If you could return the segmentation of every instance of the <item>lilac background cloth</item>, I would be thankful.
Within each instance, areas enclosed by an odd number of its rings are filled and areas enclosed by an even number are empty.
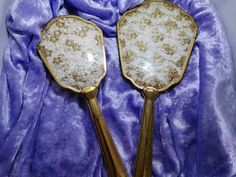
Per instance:
[[[113,0],[96,1],[84,0],[46,0],[36,1],[15,0],[7,17],[7,27],[9,34],[9,46],[5,52],[0,89],[0,177],[92,177],[103,177],[107,176],[90,116],[89,109],[82,97],[62,89],[54,82],[44,66],[36,51],[36,45],[40,40],[39,36],[40,32],[47,22],[54,17],[68,13],[75,14],[95,22],[102,28],[105,36],[108,72],[100,87],[98,99],[109,128],[130,176],[132,175],[143,104],[143,99],[138,91],[126,80],[122,77],[119,64],[116,36],[116,24],[121,14],[130,8],[140,3],[142,0],[125,0],[121,1]],[[236,135],[236,96],[233,84],[233,68],[231,52],[227,40],[216,13],[207,0],[172,0],[195,18],[199,28],[199,32],[190,62],[183,81],[173,89],[161,95],[157,100],[155,106],[155,127],[153,163],[153,176],[158,177],[168,176],[173,177],[179,176],[184,177],[231,177],[236,176],[236,145],[234,140]]]

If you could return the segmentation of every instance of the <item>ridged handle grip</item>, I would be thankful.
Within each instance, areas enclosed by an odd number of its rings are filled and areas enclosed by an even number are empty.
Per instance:
[[[152,154],[153,138],[154,118],[154,108],[153,110],[155,100],[158,95],[158,91],[152,88],[148,88],[143,91],[143,92],[145,99],[143,115],[142,122],[141,131],[140,131],[138,148],[135,166],[135,172],[134,177],[151,177],[152,175]]]
[[[102,152],[105,163],[109,177],[128,177],[120,156],[113,140],[110,133],[103,116],[98,105],[96,98],[97,93],[97,89],[95,89],[87,93],[85,93],[85,97],[87,98],[91,113],[93,122],[95,127],[99,142],[101,151]]]

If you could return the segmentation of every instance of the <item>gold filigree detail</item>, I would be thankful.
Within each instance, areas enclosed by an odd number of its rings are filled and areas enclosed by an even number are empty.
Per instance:
[[[65,45],[73,49],[73,51],[80,51],[81,49],[81,45],[76,42],[72,40],[67,39],[65,43]]]
[[[58,28],[68,28],[68,27],[65,22],[66,21],[64,21],[62,19],[58,20],[55,24]]]
[[[151,86],[158,89],[162,89],[162,88],[166,87],[166,85],[156,78],[155,81],[154,80],[151,84]]]
[[[82,72],[78,71],[75,71],[77,72],[73,72],[72,75],[73,79],[77,82],[84,82],[82,83],[86,82],[86,79],[82,76],[79,74]]]
[[[185,57],[183,56],[176,62],[176,66],[180,68],[183,67],[185,61]]]
[[[165,37],[164,34],[160,33],[158,33],[153,36],[153,40],[154,42],[158,42],[163,41]]]
[[[54,43],[58,41],[60,37],[60,35],[63,33],[59,30],[57,30],[53,32],[54,33],[49,36],[49,40]]]
[[[131,34],[130,32],[130,39],[136,39],[138,36],[136,32],[132,32]]]
[[[65,56],[63,54],[59,54],[57,57],[53,58],[53,63],[57,65],[58,65],[63,62]]]
[[[173,46],[171,46],[168,44],[163,44],[163,46],[162,46],[164,50],[165,50],[168,55],[174,55],[175,54],[175,50]]]
[[[126,44],[125,39],[120,39],[120,44],[122,48],[124,48]]]
[[[181,21],[183,17],[180,15],[178,15],[174,18],[178,21]]]
[[[129,50],[130,51],[125,52],[122,58],[123,58],[124,62],[128,64],[131,62],[131,59],[134,55],[133,51]]]
[[[163,13],[158,7],[152,14],[151,12],[151,17],[158,18],[156,17],[161,17],[165,15],[165,13]]]
[[[143,71],[137,70],[136,73],[137,78],[142,79],[144,78],[145,74]]]
[[[188,36],[185,31],[180,31],[180,33],[178,35],[179,37],[184,38],[188,37]]]
[[[43,52],[45,57],[51,57],[52,55],[52,50],[47,49],[45,46],[41,45],[40,44],[40,48]]]
[[[185,45],[186,45],[190,44],[191,40],[191,38],[185,33],[187,32],[182,31],[177,35],[181,38],[178,39]]]
[[[131,16],[130,17],[137,13],[138,12],[135,8],[135,10],[131,11],[127,14],[127,16]]]
[[[182,43],[186,45],[189,45],[191,42],[191,38],[187,37],[188,38],[182,38]]]
[[[101,36],[97,35],[96,35],[94,39],[95,39],[96,43],[96,45],[100,46],[102,43]]]
[[[164,63],[165,60],[164,59],[157,51],[154,55],[154,59],[157,61],[159,61],[157,62],[161,64]]]
[[[127,19],[126,18],[124,19],[120,22],[120,27],[122,27],[126,25],[127,23]]]
[[[189,20],[189,16],[182,11],[180,11],[180,14],[184,19]]]
[[[174,68],[170,69],[169,68],[168,77],[171,82],[172,81],[173,81],[179,78],[179,76],[178,71]]]
[[[84,27],[83,27],[80,29],[77,28],[73,33],[75,35],[79,36],[83,38],[87,36],[88,31],[89,33],[89,28],[90,27],[86,26]]]
[[[135,82],[136,84],[143,87],[147,87],[149,85],[147,83],[142,80],[138,79],[136,79]]]
[[[167,30],[172,30],[177,28],[177,23],[174,21],[169,21],[165,23],[165,26]]]
[[[151,19],[149,19],[145,18],[143,23],[148,26],[151,26],[152,24],[152,23]]]
[[[148,48],[146,43],[145,43],[142,41],[138,41],[134,44],[137,46],[140,51],[145,52],[146,52]]]
[[[174,6],[173,5],[168,3],[164,3],[164,5],[166,8],[167,9],[170,11],[173,11],[174,10]]]
[[[196,28],[194,24],[192,23],[191,22],[190,27],[191,30],[194,34],[194,32]]]
[[[132,73],[131,75],[130,71],[127,70],[126,73],[127,76],[131,78],[132,77]]]

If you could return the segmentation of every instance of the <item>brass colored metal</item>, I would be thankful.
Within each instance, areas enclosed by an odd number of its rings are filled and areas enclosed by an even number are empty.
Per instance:
[[[128,176],[124,167],[117,149],[115,143],[114,143],[107,126],[103,116],[98,105],[96,98],[97,93],[97,89],[95,87],[95,89],[91,91],[84,94],[88,102],[90,109],[94,125],[96,130],[100,145],[100,148],[102,152],[107,169],[108,173],[110,177],[126,177]]]
[[[137,154],[135,168],[135,172],[134,176],[137,177],[151,177],[152,175],[152,151],[153,139],[154,119],[154,113],[153,109],[155,100],[159,93],[155,88],[147,88],[143,90],[143,94],[145,99],[142,121],[141,131],[139,137],[139,141]]]
[[[57,83],[63,88],[68,89],[77,93],[79,93],[83,95],[87,101],[89,106],[92,118],[98,138],[101,150],[105,163],[109,177],[126,177],[128,176],[125,168],[122,162],[121,158],[107,126],[104,118],[97,102],[96,98],[98,85],[105,75],[106,71],[106,64],[104,67],[105,73],[99,78],[98,83],[94,85],[88,86],[80,90],[79,90],[67,85],[65,85],[57,78],[49,64],[47,58],[44,54],[44,53],[42,49],[38,44],[37,49],[39,54],[47,68]],[[60,19],[65,18],[72,18],[85,22],[85,23],[93,25],[100,33],[101,37],[103,37],[102,31],[97,27],[97,25],[90,21],[85,20],[77,16],[69,15],[65,15],[67,16],[62,16],[55,18],[48,23],[41,34],[43,36],[50,28],[53,23]],[[102,41],[104,58],[103,59],[104,63],[106,63],[105,54],[105,47],[103,39]]]
[[[159,92],[164,92],[169,89],[180,83],[183,78],[185,72],[188,65],[188,62],[192,53],[192,49],[194,46],[196,38],[198,33],[198,29],[197,25],[194,20],[193,17],[186,12],[181,9],[180,7],[173,3],[168,0],[145,0],[142,4],[129,10],[123,14],[123,15],[117,24],[117,29],[118,45],[120,57],[120,62],[122,74],[124,75],[126,79],[130,80],[133,85],[138,88],[142,90],[145,89],[139,85],[135,83],[135,81],[126,74],[124,68],[122,60],[123,54],[121,45],[119,30],[120,32],[122,22],[125,20],[125,17],[139,8],[148,4],[152,2],[167,2],[174,7],[182,11],[183,14],[190,18],[192,22],[194,25],[194,37],[189,44],[190,48],[186,57],[187,59],[188,57],[188,61],[184,63],[183,69],[179,78],[173,82],[163,88],[158,89]]]
[[[41,47],[40,48],[40,43],[38,43],[37,48],[37,50],[41,58],[52,76],[59,86],[63,88],[68,89],[74,92],[79,93],[87,93],[90,87],[85,88],[81,90],[79,90],[67,85],[65,85],[57,78],[53,72]],[[99,32],[101,37],[103,38],[103,33],[101,29],[94,23],[88,20],[86,20],[78,16],[72,15],[64,15],[54,18],[48,22],[43,30],[42,29],[41,36],[44,36],[49,30],[52,25],[57,21],[64,18],[73,18],[77,20],[79,20],[85,23],[90,24],[96,28]],[[92,86],[93,87],[98,87],[101,81],[105,76],[107,68],[106,69],[106,65],[104,65],[104,69],[105,71],[103,75],[99,78],[99,80],[96,85]],[[103,52],[103,62],[106,63],[105,45],[104,40],[102,40]]]
[[[134,177],[152,177],[152,152],[153,140],[154,118],[154,103],[157,96],[181,82],[187,67],[192,51],[197,35],[198,29],[193,17],[187,13],[175,4],[167,0],[145,0],[142,4],[128,11],[122,16],[117,25],[118,46],[119,46],[120,61],[122,73],[124,77],[132,82],[134,86],[141,90],[144,96],[145,100],[142,121],[136,158]],[[148,30],[152,27],[157,27],[163,25],[162,23],[158,24],[150,21],[151,15],[148,17],[139,17],[137,21],[132,20],[138,16],[134,16],[143,12],[139,9],[152,7],[151,3],[163,3],[171,9],[176,9],[180,12],[184,19],[186,18],[191,21],[193,34],[190,40],[187,39],[188,47],[185,51],[185,61],[180,60],[180,63],[176,63],[176,66],[181,65],[179,74],[174,71],[168,73],[168,77],[176,78],[164,85],[160,84],[155,79],[156,84],[150,85],[145,81],[154,76],[159,75],[153,71],[156,71],[147,69],[139,71],[140,66],[145,66],[145,64],[153,65],[147,62],[145,57],[141,54],[148,50],[149,41],[144,41],[144,33],[140,35],[142,31]],[[172,56],[174,53],[169,45],[164,44],[162,47],[156,47],[156,49],[151,48],[148,53],[159,52],[159,54],[165,51],[167,55],[165,56]],[[165,26],[170,29],[183,29],[175,26],[175,20],[178,18],[171,14],[173,21]],[[158,29],[154,35],[157,34],[161,31],[166,38],[172,40],[168,31],[163,32],[163,27],[162,30]],[[165,39],[160,37],[155,43],[160,43]],[[176,40],[177,46],[181,46],[183,44]],[[145,73],[150,73],[150,77],[144,77]],[[159,18],[162,18],[163,13],[155,16]],[[154,34],[149,31],[148,37],[147,38]],[[143,25],[150,26],[144,30]],[[135,26],[132,32],[131,23]],[[142,63],[137,64],[136,61],[141,61],[142,58]],[[140,23],[142,19],[145,23]],[[134,45],[131,45],[130,41],[132,41]],[[166,57],[164,60],[171,59]],[[146,11],[142,14],[146,15]],[[134,48],[129,46],[137,46]],[[137,31],[140,32],[138,36]],[[126,40],[124,35],[124,34],[126,34]],[[137,55],[134,54],[138,51]],[[139,26],[135,25],[139,24]]]

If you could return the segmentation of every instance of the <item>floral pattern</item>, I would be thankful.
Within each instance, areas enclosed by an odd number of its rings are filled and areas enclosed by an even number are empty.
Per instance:
[[[39,45],[39,50],[42,57],[46,63],[55,78],[60,81],[61,84],[67,87],[71,87],[79,91],[86,87],[91,86],[97,86],[105,73],[105,54],[104,49],[103,38],[102,34],[98,28],[94,25],[86,21],[80,19],[73,16],[63,16],[56,19],[54,19],[48,27],[46,27],[42,35],[42,39]]]
[[[135,85],[142,89],[146,87],[154,87],[158,89],[162,89],[167,87],[181,79],[182,76],[190,56],[190,52],[197,33],[197,27],[191,16],[175,5],[167,1],[147,1],[140,6],[127,12],[121,19],[118,24],[119,46],[123,73],[136,84]]]

